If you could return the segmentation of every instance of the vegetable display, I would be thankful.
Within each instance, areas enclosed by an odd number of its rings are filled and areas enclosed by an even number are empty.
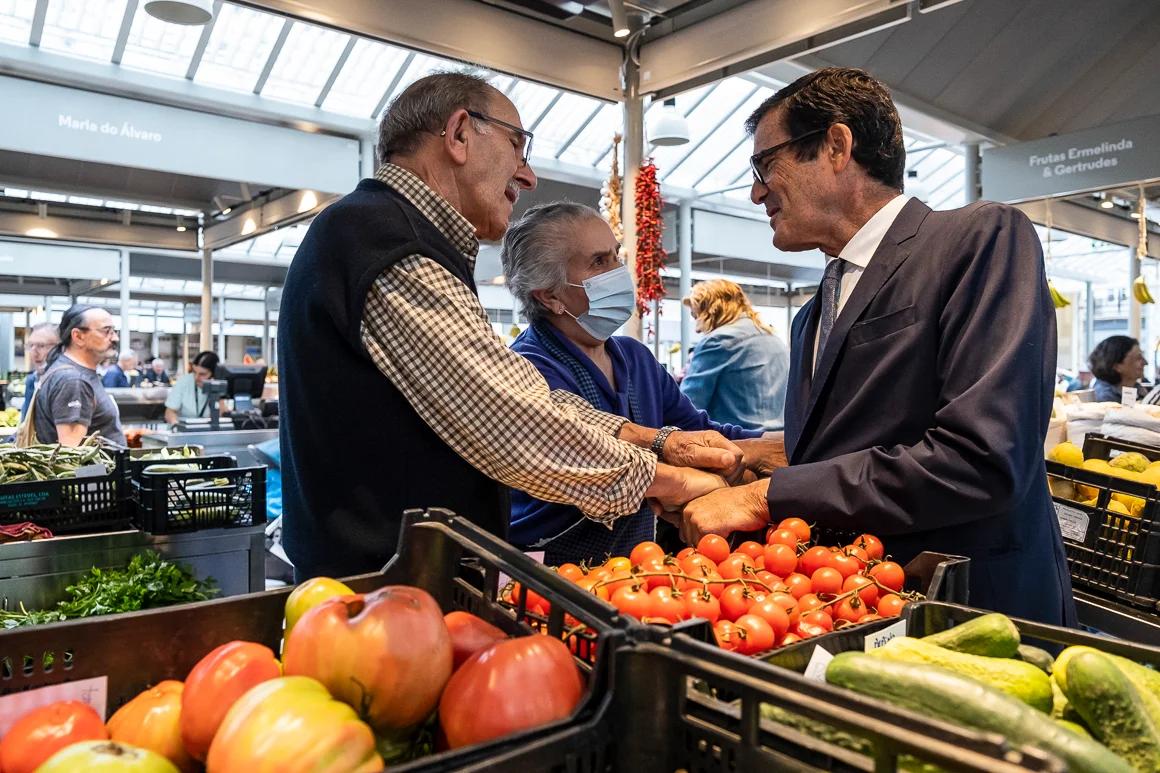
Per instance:
[[[564,564],[556,572],[616,607],[621,613],[647,623],[671,624],[691,618],[703,618],[713,625],[716,641],[722,648],[747,654],[756,654],[851,625],[899,615],[907,603],[922,595],[903,591],[905,575],[901,566],[886,557],[883,543],[874,535],[862,534],[849,546],[810,546],[811,528],[802,518],[787,518],[767,531],[765,544],[747,540],[734,550],[718,535],[705,535],[696,546],[668,556],[656,542],[640,542],[628,557],[612,557],[598,567]],[[548,603],[530,593],[525,603],[530,611],[548,614]],[[520,594],[518,586],[508,588],[508,600],[515,604]]]
[[[35,445],[21,448],[13,447],[0,448],[0,484],[50,480],[74,477],[78,469],[93,465],[104,465],[106,474],[116,467],[114,461],[101,444],[96,435],[86,437],[83,443],[75,447],[68,447],[57,444]]]

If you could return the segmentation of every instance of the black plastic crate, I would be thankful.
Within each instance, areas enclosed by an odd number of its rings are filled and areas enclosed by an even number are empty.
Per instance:
[[[134,520],[139,529],[154,534],[172,533],[223,527],[243,527],[263,523],[266,515],[266,468],[262,466],[238,468],[232,456],[222,455],[181,460],[179,464],[197,466],[197,470],[186,472],[153,472],[146,466],[131,483],[135,505]]]
[[[1096,593],[1153,611],[1160,610],[1160,490],[1149,484],[1047,461],[1047,472],[1063,536],[1073,582]],[[1084,458],[1111,459],[1115,454],[1130,451],[1141,453],[1151,461],[1160,460],[1160,449],[1089,433],[1084,442]],[[1138,513],[1130,516],[1108,509],[1114,493],[1143,501]],[[1096,492],[1095,504],[1085,495]]]
[[[368,592],[386,585],[404,584],[426,589],[445,612],[457,609],[469,611],[513,635],[537,635],[535,626],[498,600],[501,578],[506,575],[548,599],[553,605],[545,623],[548,635],[562,638],[577,654],[576,663],[587,675],[586,695],[572,718],[493,742],[433,755],[391,769],[405,771],[519,770],[535,772],[601,773],[611,769],[619,733],[609,724],[613,676],[626,634],[622,621],[609,614],[607,605],[494,536],[445,510],[406,512],[396,556],[380,571],[343,580],[357,592]],[[259,641],[278,653],[281,647],[284,604],[292,588],[159,609],[0,632],[0,694],[102,676],[107,677],[108,714],[146,688],[166,678],[182,679],[201,658],[218,645],[234,640]]]
[[[189,445],[176,448],[148,448],[128,449],[127,475],[130,480],[139,480],[142,471],[148,466],[162,464],[182,464],[198,458],[204,458],[204,447],[199,445]],[[163,451],[176,451],[188,448],[193,453],[188,457],[178,457],[163,459],[143,459],[143,457]],[[230,458],[229,455],[220,455]]]
[[[129,526],[128,490],[125,484],[126,451],[106,449],[106,453],[113,459],[116,467],[105,475],[5,484],[0,484],[0,526],[28,521],[51,530],[54,535],[73,534],[121,529]]]
[[[698,773],[768,770],[789,771],[881,772],[898,770],[900,755],[909,755],[947,770],[995,773],[1066,770],[1060,761],[1038,750],[1013,747],[996,735],[967,730],[801,676],[703,643],[679,627],[672,630],[637,628],[629,635],[633,642],[619,653],[613,693],[613,726],[619,730],[617,765],[620,770],[681,770]],[[763,705],[805,722],[825,725],[861,742],[863,749],[850,749],[830,737],[824,740],[803,731],[800,724],[792,726],[762,715]]]

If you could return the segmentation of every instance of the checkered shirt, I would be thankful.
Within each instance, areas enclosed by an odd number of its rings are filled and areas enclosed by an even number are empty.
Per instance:
[[[432,259],[416,254],[405,258],[378,276],[367,296],[361,330],[363,344],[380,371],[395,385],[434,432],[465,460],[491,478],[543,500],[576,505],[589,518],[608,524],[618,517],[636,514],[655,474],[656,458],[649,452],[615,438],[626,419],[601,412],[576,395],[562,390],[551,391],[543,377],[529,361],[508,349],[493,331],[485,310],[471,289]],[[479,246],[474,227],[443,198],[408,170],[386,163],[375,176],[404,196],[474,265]]]

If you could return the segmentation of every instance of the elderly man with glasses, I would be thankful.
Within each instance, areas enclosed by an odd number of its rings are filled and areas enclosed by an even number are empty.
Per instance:
[[[394,100],[381,119],[378,173],[322,213],[311,226],[290,267],[283,293],[278,335],[285,546],[299,579],[320,575],[340,576],[379,569],[395,552],[402,512],[409,508],[445,507],[503,536],[509,522],[508,486],[545,500],[576,505],[586,516],[606,525],[637,512],[646,496],[671,509],[725,484],[721,476],[692,468],[705,467],[727,476],[739,471],[741,450],[715,432],[681,432],[640,427],[596,410],[572,393],[553,391],[532,364],[506,348],[493,332],[472,278],[479,241],[502,238],[521,192],[534,189],[538,181],[528,162],[532,138],[511,101],[481,78],[461,73],[441,73],[419,79]]]
[[[59,326],[59,342],[48,355],[47,368],[37,389],[32,410],[32,418],[38,442],[77,446],[89,435],[99,433],[100,437],[116,445],[125,446],[126,440],[120,424],[119,410],[115,402],[105,389],[96,370],[98,364],[116,350],[119,338],[112,316],[102,308],[84,305],[74,305],[65,312]]]
[[[48,356],[52,349],[59,343],[58,325],[48,322],[44,322],[33,326],[29,329],[25,342],[25,351],[30,372],[26,378],[23,402],[21,406],[21,422],[26,417],[33,398],[38,381],[46,369]]]
[[[709,494],[684,509],[687,536],[758,529],[791,514],[852,534],[869,531],[882,537],[896,560],[907,561],[923,549],[969,556],[971,605],[1057,624],[1076,620],[1061,535],[1046,483],[1042,444],[1052,407],[1056,357],[1056,321],[1047,286],[1040,243],[1029,220],[1014,207],[981,201],[956,210],[936,211],[902,193],[905,156],[900,120],[887,89],[862,70],[830,68],[809,74],[773,95],[749,117],[746,127],[754,140],[752,201],[766,211],[778,250],[821,250],[827,261],[818,292],[793,320],[783,448],[789,462],[758,482]]]

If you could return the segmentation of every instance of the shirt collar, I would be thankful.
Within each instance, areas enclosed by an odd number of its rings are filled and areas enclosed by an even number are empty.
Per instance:
[[[888,202],[869,219],[853,236],[837,257],[860,268],[865,269],[888,231],[905,205],[911,198],[900,193]]]
[[[385,163],[376,171],[375,178],[397,190],[413,205],[467,258],[469,266],[473,271],[480,244],[475,235],[475,227],[444,198],[411,171],[393,164]]]

